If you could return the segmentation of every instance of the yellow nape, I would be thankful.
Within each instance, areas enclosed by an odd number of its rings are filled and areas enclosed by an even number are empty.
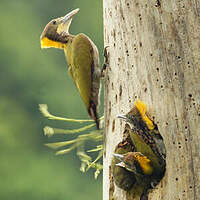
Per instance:
[[[140,165],[141,169],[142,169],[144,174],[147,175],[151,175],[153,173],[153,169],[150,163],[151,161],[145,156],[136,155],[136,157],[138,161],[138,162]]]
[[[65,47],[65,44],[64,44],[60,42],[51,40],[46,37],[45,37],[41,39],[41,48],[51,48],[52,47],[62,49]]]
[[[147,105],[140,100],[136,100],[138,101],[134,101],[136,102],[134,103],[136,107],[140,113],[142,117],[142,118],[145,122],[147,126],[149,129],[149,130],[153,130],[154,128],[153,122],[148,118],[146,114],[147,110]]]

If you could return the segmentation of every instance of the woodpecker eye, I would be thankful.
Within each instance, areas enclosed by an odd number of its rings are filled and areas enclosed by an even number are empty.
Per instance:
[[[55,25],[56,24],[56,20],[52,21],[52,24]]]

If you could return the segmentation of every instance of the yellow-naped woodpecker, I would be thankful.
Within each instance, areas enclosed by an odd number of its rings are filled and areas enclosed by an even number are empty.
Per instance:
[[[115,165],[120,166],[125,168],[129,171],[135,173],[133,174],[140,175],[151,176],[153,172],[154,169],[153,168],[151,160],[150,160],[145,156],[142,153],[138,152],[129,152],[127,153],[122,155],[120,154],[113,154],[117,159],[121,161],[121,162]]]
[[[126,114],[120,115],[117,117],[124,120],[129,123],[130,126],[126,125],[126,128],[129,133],[134,144],[137,150],[146,156],[154,159],[154,158],[160,163],[157,165],[161,165],[164,167],[165,160],[166,156],[166,152],[165,147],[162,136],[161,136],[157,126],[146,114],[147,112],[147,108],[146,104],[139,100],[137,100],[134,107]]]
[[[56,48],[63,49],[65,54],[68,65],[68,70],[75,84],[86,107],[89,115],[96,123],[97,129],[99,129],[98,108],[99,103],[100,83],[101,71],[99,65],[99,56],[98,49],[88,36],[82,33],[75,35],[69,34],[69,28],[73,17],[80,9],[75,9],[63,17],[60,17],[52,20],[47,24],[42,33],[40,39],[41,44],[41,48]]]
[[[162,136],[161,136],[157,127],[153,122],[146,114],[147,110],[147,106],[141,101],[139,100],[135,102],[135,106],[126,114],[120,115],[118,117],[126,121],[125,128],[123,134],[123,141],[119,143],[116,147],[113,155],[112,164],[112,172],[122,172],[121,174],[117,173],[113,173],[114,180],[117,180],[116,185],[123,189],[124,189],[123,185],[133,183],[127,190],[129,195],[133,198],[139,196],[143,199],[148,198],[148,190],[155,186],[162,178],[164,176],[166,164],[165,158],[166,156],[165,147]],[[128,172],[132,173],[130,177],[134,177],[131,182],[127,177]],[[129,144],[128,148],[124,148],[128,145],[121,145],[123,144]],[[121,170],[126,169],[125,173]],[[119,183],[123,183],[122,187]],[[120,166],[122,169],[119,169]]]
[[[148,190],[155,186],[152,185],[159,183],[158,182],[156,178],[155,180],[152,176],[154,169],[151,160],[149,159],[141,153],[139,152],[128,152],[128,153],[121,155],[123,154],[118,154],[114,153],[113,155],[115,159],[117,159],[122,162],[117,163],[115,168],[120,167],[121,167],[121,173],[123,168],[126,172],[126,175],[129,171],[130,175],[128,180],[123,172],[120,176],[121,179],[124,178],[123,183],[126,184],[130,182],[129,178],[132,178],[132,182],[133,182],[132,186],[129,188],[128,193],[127,195],[131,197],[131,199],[138,197],[140,197],[140,200],[147,200],[148,198]],[[119,187],[123,189],[121,186]]]

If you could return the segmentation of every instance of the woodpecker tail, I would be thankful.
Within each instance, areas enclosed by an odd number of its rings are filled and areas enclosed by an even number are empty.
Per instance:
[[[91,100],[89,105],[88,112],[88,113],[90,117],[91,118],[95,121],[97,129],[99,130],[100,129],[99,124],[99,120],[97,112],[97,110],[96,106],[92,100]]]

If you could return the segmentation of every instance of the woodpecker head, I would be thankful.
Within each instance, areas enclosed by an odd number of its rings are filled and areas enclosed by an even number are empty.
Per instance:
[[[142,153],[138,152],[129,152],[123,155],[119,154],[113,154],[115,158],[116,158],[122,162],[119,163],[115,165],[125,168],[127,170],[132,172],[136,174],[147,175],[151,175],[153,173],[153,169],[151,164],[151,160],[150,160],[145,156]]]
[[[143,102],[140,100],[138,100],[133,103],[135,104],[134,107],[126,114],[121,114],[117,116],[119,118],[124,120],[129,123],[135,127],[140,127],[140,128],[146,125],[149,130],[153,130],[155,127],[152,120],[148,117],[146,113],[147,113],[147,105]]]
[[[41,47],[42,48],[51,48],[51,47],[63,49],[66,42],[66,35],[69,35],[69,28],[73,17],[79,10],[78,8],[63,16],[65,17],[60,17],[52,20],[47,24],[42,33],[40,37]]]

